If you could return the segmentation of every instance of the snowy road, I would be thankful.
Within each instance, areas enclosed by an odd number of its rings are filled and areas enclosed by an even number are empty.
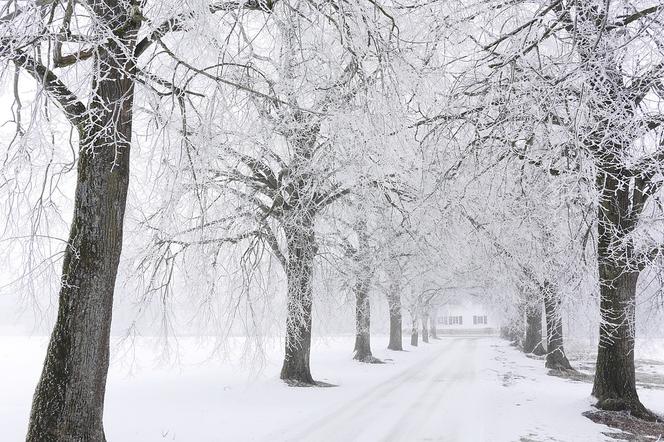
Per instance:
[[[487,401],[478,388],[479,373],[484,367],[476,360],[479,353],[476,348],[480,337],[445,339],[437,344],[436,351],[429,357],[410,367],[398,375],[374,387],[338,410],[315,421],[299,434],[285,435],[285,440],[334,441],[409,441],[424,440],[457,441],[490,441],[483,421],[477,418],[486,414],[483,408]]]
[[[575,383],[546,375],[542,361],[527,358],[503,341],[492,337],[446,337],[429,345],[423,344],[429,355],[394,376],[376,384],[338,406],[332,412],[322,413],[293,431],[274,432],[264,440],[325,442],[342,441],[392,441],[499,442],[526,441],[530,442],[547,441],[582,442],[612,440],[602,433],[610,429],[590,422],[580,414],[590,406],[589,384]]]
[[[266,356],[266,364],[262,374],[253,376],[247,369],[223,360],[210,359],[210,348],[199,344],[195,338],[180,339],[180,363],[174,366],[154,363],[160,347],[150,338],[137,340],[128,366],[120,362],[127,359],[121,347],[115,347],[116,362],[111,366],[105,410],[105,426],[109,441],[136,442],[306,441],[317,442],[441,441],[450,442],[586,442],[610,440],[603,433],[610,429],[593,423],[580,414],[591,407],[590,384],[569,381],[547,375],[541,360],[528,358],[504,341],[495,337],[445,337],[400,353],[386,350],[387,336],[372,337],[375,355],[388,361],[382,365],[361,364],[351,359],[353,336],[317,340],[312,350],[313,375],[320,380],[340,385],[333,388],[289,388],[277,377],[283,350],[277,341]],[[39,374],[47,340],[43,338],[0,337],[0,440],[10,442],[24,440],[32,393]],[[642,398],[658,412],[664,411],[664,390],[642,390]]]

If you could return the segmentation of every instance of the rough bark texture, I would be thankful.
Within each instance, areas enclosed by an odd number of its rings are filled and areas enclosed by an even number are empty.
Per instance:
[[[610,286],[602,285],[600,306],[601,310],[602,323],[600,327],[600,342],[598,350],[596,373],[592,394],[598,399],[598,408],[610,410],[628,410],[640,417],[646,417],[648,413],[641,403],[636,390],[634,359],[634,339],[632,330],[634,318],[634,299],[638,274],[626,273],[617,277]],[[621,271],[617,269],[607,269],[605,264],[603,271]]]
[[[412,320],[411,337],[411,346],[418,346],[418,335],[417,318],[414,317]]]
[[[95,53],[94,66],[95,72],[88,120],[79,126],[80,145],[74,213],[64,259],[57,319],[50,340],[42,373],[34,394],[27,437],[27,441],[104,441],[103,416],[105,387],[109,358],[109,339],[115,281],[122,245],[123,223],[128,185],[134,85],[130,75],[134,69],[133,60],[126,57],[134,43],[138,25],[128,17],[126,7],[112,0],[92,4],[98,19],[115,29],[122,26],[124,30],[115,39],[104,44]]]
[[[287,297],[287,313],[285,355],[280,377],[284,380],[294,384],[315,384],[310,371],[311,328],[312,324],[313,268],[316,248],[313,224],[313,216],[305,216],[285,229],[288,254],[287,269],[286,268],[288,290]]]
[[[310,368],[314,259],[317,252],[314,224],[318,209],[315,190],[311,188],[316,182],[311,173],[311,163],[316,147],[316,142],[320,127],[318,120],[311,121],[303,113],[296,113],[295,116],[300,128],[287,136],[288,143],[293,152],[290,166],[288,172],[291,181],[285,190],[286,198],[274,206],[283,207],[284,213],[281,220],[285,235],[287,250],[286,268],[287,284],[287,310],[285,355],[280,377],[291,385],[317,385],[311,376]]]
[[[544,297],[545,315],[547,338],[547,351],[545,367],[550,369],[565,370],[571,370],[572,368],[566,356],[564,349],[563,330],[561,313],[560,308],[561,302],[559,294],[555,286],[545,282],[544,289]]]
[[[592,393],[598,400],[597,407],[608,410],[628,410],[635,416],[652,420],[657,418],[641,404],[636,390],[634,356],[634,333],[636,290],[640,267],[635,262],[635,252],[632,240],[628,235],[635,229],[638,222],[638,215],[642,209],[645,197],[638,190],[640,186],[637,181],[635,188],[623,185],[630,180],[622,169],[615,169],[615,162],[601,163],[596,180],[596,186],[600,193],[600,203],[598,209],[598,242],[597,248],[600,289],[600,318],[599,343],[595,379]]]
[[[540,356],[545,354],[546,352],[543,347],[542,342],[542,324],[541,309],[538,307],[535,307],[526,309],[526,333],[523,345],[523,351],[526,353],[531,353]]]
[[[402,313],[400,296],[398,287],[395,285],[390,288],[388,295],[388,303],[390,323],[390,334],[388,346],[389,350],[403,351],[402,336]]]
[[[637,219],[634,207],[642,197],[632,194],[632,190],[620,184],[626,179],[619,170],[608,172],[600,170],[597,179],[597,186],[601,193],[601,199],[598,211],[598,262],[600,289],[600,313],[601,317],[596,372],[592,393],[598,400],[597,407],[607,410],[628,410],[635,416],[652,420],[657,418],[641,404],[636,390],[634,356],[634,331],[636,290],[639,273],[638,267],[634,265],[634,247],[631,239],[626,236],[636,227]],[[605,170],[610,169],[608,164],[601,169]]]

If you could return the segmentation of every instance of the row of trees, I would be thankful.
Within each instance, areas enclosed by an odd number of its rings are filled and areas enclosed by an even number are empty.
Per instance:
[[[58,312],[31,412],[28,440],[105,440],[102,422],[114,293],[122,246],[132,163],[149,176],[152,189],[169,189],[168,195],[148,193],[149,203],[136,210],[142,218],[131,220],[151,235],[143,242],[136,272],[142,275],[144,299],[173,289],[175,276],[182,279],[200,257],[210,258],[213,270],[228,244],[243,250],[240,261],[249,288],[266,251],[282,266],[286,281],[285,355],[281,378],[294,384],[314,384],[309,365],[315,256],[319,255],[321,223],[329,208],[351,194],[383,198],[396,208],[407,193],[397,173],[388,173],[375,161],[382,141],[365,129],[393,133],[392,121],[376,121],[394,85],[390,65],[398,30],[393,17],[378,3],[257,1],[223,2],[190,6],[114,0],[38,2],[8,2],[2,17],[2,57],[14,79],[14,107],[17,135],[8,142],[7,159],[16,159],[31,148],[28,133],[39,135],[40,129],[70,125],[76,169],[73,216],[63,257],[51,260],[63,266]],[[355,289],[358,299],[358,355],[368,348],[368,289],[366,223],[351,223],[359,242],[337,248],[358,265]],[[26,232],[32,241],[57,239],[46,218],[36,219]],[[39,90],[26,131],[22,102],[35,84]],[[32,175],[7,198],[9,207],[20,191],[28,200],[37,178]],[[3,187],[24,179],[13,173],[18,162],[4,161]],[[139,151],[130,162],[130,150],[164,142],[163,150],[146,159]],[[48,165],[44,169],[43,183],[64,172]],[[17,222],[8,238],[20,241],[25,226]],[[39,200],[36,214],[46,210],[52,201]],[[18,83],[28,75],[33,81],[26,90]],[[53,149],[61,148],[53,137]],[[383,116],[394,109],[387,105]]]
[[[568,228],[581,241],[582,249],[572,248],[573,258],[553,267],[564,271],[567,266],[578,272],[589,244],[596,268],[591,265],[585,276],[595,279],[598,283],[600,320],[598,353],[593,393],[601,409],[630,411],[633,415],[649,419],[657,419],[640,402],[636,391],[634,363],[635,313],[638,278],[645,267],[653,264],[659,253],[658,240],[648,227],[647,212],[657,213],[659,204],[648,204],[657,199],[661,184],[661,116],[658,110],[662,84],[661,6],[645,3],[586,1],[551,1],[536,6],[531,10],[507,8],[502,12],[519,12],[504,30],[481,42],[488,67],[494,70],[481,87],[490,92],[489,105],[483,106],[481,126],[486,141],[504,152],[505,160],[518,158],[525,167],[536,167],[554,183],[567,216],[553,218],[580,227]],[[552,256],[546,249],[557,243],[556,226],[549,222],[538,226],[545,255]],[[556,280],[540,277],[540,292],[547,305],[555,305]],[[554,200],[555,195],[545,194],[539,198]]]
[[[277,315],[286,338],[281,378],[294,385],[315,385],[310,366],[314,302],[325,280],[354,293],[356,324],[355,358],[375,363],[370,346],[370,289],[382,286],[390,306],[390,349],[402,349],[402,305],[411,312],[413,344],[421,325],[425,339],[430,312],[444,297],[446,287],[474,285],[510,287],[509,309],[524,313],[535,332],[544,306],[547,326],[547,366],[566,369],[560,308],[564,296],[584,297],[583,287],[597,287],[600,303],[599,351],[593,392],[600,408],[629,410],[638,417],[656,419],[637,399],[634,369],[635,305],[639,273],[658,264],[660,238],[646,214],[658,216],[661,179],[662,8],[658,5],[593,0],[525,2],[359,2],[340,0],[257,0],[186,3],[117,0],[8,2],[0,18],[0,58],[5,64],[4,81],[12,81],[14,134],[8,134],[0,187],[6,189],[4,235],[15,245],[40,244],[30,252],[62,267],[58,312],[30,417],[28,440],[104,440],[102,420],[114,294],[125,237],[126,274],[139,296],[139,312],[155,301],[166,305],[183,296],[228,333],[238,327],[250,334]],[[44,253],[56,249],[62,227],[50,225],[48,214],[69,206],[62,194],[73,181],[71,162],[76,163],[73,215],[63,255]],[[538,340],[524,344],[537,351]]]

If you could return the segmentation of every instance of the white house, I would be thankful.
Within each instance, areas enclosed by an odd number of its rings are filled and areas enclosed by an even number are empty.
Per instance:
[[[498,333],[500,322],[497,314],[483,302],[481,289],[460,289],[445,297],[446,301],[437,308],[436,315],[437,330],[442,334],[468,333],[487,334],[494,334]]]

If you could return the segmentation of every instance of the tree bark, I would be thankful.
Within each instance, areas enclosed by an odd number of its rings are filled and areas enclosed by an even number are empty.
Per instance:
[[[311,328],[312,324],[313,270],[316,248],[313,224],[313,214],[308,214],[285,228],[288,255],[286,272],[288,289],[287,296],[287,311],[285,355],[280,377],[284,380],[295,385],[315,385],[310,369]]]
[[[356,282],[354,287],[354,291],[356,298],[356,337],[354,349],[354,359],[362,362],[373,363],[379,363],[381,361],[373,357],[370,344],[370,301],[369,292],[373,271],[372,265],[373,259],[370,255],[369,236],[367,229],[367,223],[365,217],[360,217],[357,221],[354,227],[358,237],[358,247],[353,254],[357,269]]]
[[[360,274],[354,289],[356,297],[356,336],[354,350],[354,359],[363,362],[376,362],[372,354],[370,344],[370,305],[369,290],[370,280],[369,276],[365,274]]]
[[[559,294],[556,287],[546,281],[544,284],[544,295],[545,317],[547,337],[547,351],[545,367],[550,369],[565,370],[572,370],[571,365],[565,353],[564,346],[562,320],[560,308],[561,302]]]
[[[438,339],[437,332],[437,311],[436,309],[432,309],[432,313],[429,318],[430,324],[430,335],[432,339]]]
[[[64,258],[57,319],[51,335],[43,368],[33,399],[27,441],[105,441],[103,418],[105,387],[109,358],[109,345],[114,289],[122,245],[123,223],[129,179],[129,165],[132,123],[134,61],[126,54],[131,54],[139,24],[131,20],[123,3],[108,0],[92,5],[99,20],[115,28],[122,24],[125,30],[114,39],[100,46],[95,53],[94,66],[95,71],[88,119],[79,125],[79,155],[73,219]]]
[[[411,337],[411,346],[413,346],[417,347],[418,345],[418,332],[417,321],[417,317],[413,316],[412,320]]]
[[[637,395],[635,380],[633,323],[634,319],[634,304],[636,285],[638,274],[626,272],[617,276],[610,286],[603,284],[600,289],[601,297],[600,305],[601,313],[600,338],[597,360],[596,372],[592,394],[598,399],[598,408],[613,410],[628,410],[638,416],[647,414]],[[607,270],[613,273],[622,273],[620,269],[607,269],[605,264],[601,272],[606,276]]]
[[[526,308],[526,334],[523,345],[523,351],[526,353],[531,353],[540,356],[546,353],[542,345],[542,338],[541,309],[538,305],[537,307]]]
[[[403,351],[402,336],[402,313],[400,296],[398,287],[396,284],[390,287],[387,298],[388,298],[388,302],[390,325],[390,334],[388,346],[389,350]]]
[[[627,190],[621,187],[621,178],[600,173],[598,180],[601,184],[602,198],[599,209],[598,236],[598,263],[600,287],[600,318],[599,343],[595,376],[592,394],[598,399],[597,408],[609,410],[627,410],[637,417],[653,420],[657,417],[647,410],[640,401],[636,388],[634,358],[634,333],[636,290],[639,272],[628,260],[634,256],[633,242],[625,236],[635,227],[636,220],[630,216],[631,198]],[[626,259],[616,255],[616,247],[623,248]]]
[[[428,324],[429,314],[428,312],[424,312],[422,316],[422,342],[427,343],[429,343]]]
[[[286,273],[287,279],[287,309],[285,355],[280,378],[292,385],[318,385],[311,376],[310,367],[314,260],[317,251],[314,223],[318,208],[312,186],[315,180],[311,173],[311,163],[316,147],[316,142],[320,127],[320,122],[296,111],[294,117],[300,127],[287,136],[289,147],[293,152],[291,163],[288,171],[291,181],[285,190],[286,199],[278,204],[284,208],[284,213],[280,218],[284,230],[287,249]],[[290,34],[293,29],[289,27],[288,40],[294,36]]]

